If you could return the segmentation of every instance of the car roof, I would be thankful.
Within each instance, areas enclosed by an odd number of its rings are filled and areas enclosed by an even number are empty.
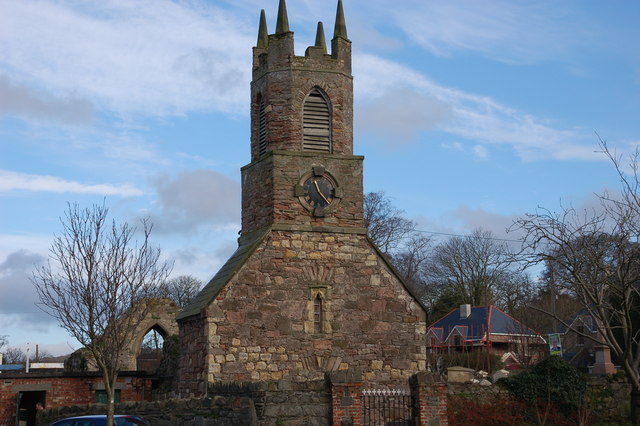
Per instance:
[[[81,419],[98,418],[106,418],[106,415],[101,415],[98,414],[94,415],[88,415],[80,416],[68,417],[64,419],[60,419],[63,420]],[[132,415],[128,415],[116,414],[115,413],[114,418],[127,417],[136,417],[138,416]]]
[[[64,418],[56,421],[50,424],[49,426],[54,426],[60,424],[65,424],[77,422],[91,421],[92,423],[97,422],[102,425],[106,420],[107,415],[86,415],[84,416],[77,416]],[[136,415],[125,415],[119,414],[114,416],[114,420],[119,420],[128,421],[129,423],[133,423],[148,424],[142,418]]]

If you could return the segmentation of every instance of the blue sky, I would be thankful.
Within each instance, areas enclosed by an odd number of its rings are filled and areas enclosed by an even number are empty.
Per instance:
[[[206,282],[234,250],[239,226],[240,186],[238,169],[249,161],[249,88],[252,46],[256,43],[259,10],[265,7],[270,34],[275,28],[277,0],[105,0],[89,2],[75,0],[0,0],[0,334],[8,334],[11,345],[38,343],[57,353],[79,347],[35,306],[36,297],[28,278],[35,264],[44,260],[68,201],[87,206],[105,199],[113,218],[133,222],[149,216],[155,225],[153,240],[162,247],[166,259],[175,262],[174,275],[191,274]],[[481,226],[502,237],[513,219],[540,206],[556,209],[561,205],[594,206],[594,193],[618,186],[613,168],[597,152],[597,133],[621,154],[632,152],[640,141],[640,4],[636,1],[512,1],[344,0],[348,34],[352,41],[355,96],[355,153],[365,155],[365,191],[385,191],[424,231],[463,234]],[[299,56],[313,41],[317,21],[323,21],[330,40],[335,16],[334,0],[289,0],[287,6]]]

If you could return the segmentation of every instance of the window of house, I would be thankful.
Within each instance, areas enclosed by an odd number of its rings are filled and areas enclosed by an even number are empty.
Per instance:
[[[303,108],[303,150],[322,152],[331,152],[331,115],[330,106],[327,98],[318,88],[314,88],[309,94],[305,100]]]
[[[96,403],[107,404],[108,400],[108,398],[106,390],[97,390],[95,391],[96,399]],[[120,400],[120,389],[116,389],[114,393],[114,402],[119,404]]]
[[[579,333],[583,333],[585,332],[585,328],[583,324],[581,324],[576,327],[577,332],[577,344],[580,345],[584,345],[585,341],[585,339],[583,335]]]
[[[462,339],[460,335],[455,335],[454,338],[454,346],[461,346],[462,344]]]

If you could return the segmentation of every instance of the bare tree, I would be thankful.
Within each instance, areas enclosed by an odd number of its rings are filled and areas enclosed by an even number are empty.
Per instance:
[[[390,198],[385,195],[384,192],[371,192],[364,195],[364,221],[368,231],[368,235],[376,245],[383,253],[388,254],[392,253],[405,239],[415,232],[416,224],[412,221],[407,219],[402,216],[403,212],[392,205]]]
[[[188,275],[182,275],[167,281],[161,287],[160,296],[173,300],[179,307],[184,308],[192,301],[199,292],[203,283],[195,277]]]
[[[8,347],[4,353],[3,359],[5,364],[26,364],[26,353],[19,348],[12,347]]]
[[[37,349],[32,355],[31,353],[30,359],[34,362],[44,362],[48,359],[53,358],[53,355],[49,350],[45,349],[37,348]]]
[[[632,421],[636,424],[640,424],[640,306],[640,181],[638,173],[638,151],[630,157],[628,174],[624,172],[620,157],[611,152],[602,139],[600,145],[605,156],[611,160],[619,176],[621,184],[620,194],[603,193],[600,197],[601,209],[592,211],[578,211],[572,208],[563,208],[557,213],[541,209],[518,220],[514,226],[526,232],[523,238],[523,250],[530,260],[552,264],[556,275],[556,285],[573,294],[585,310],[594,318],[599,334],[599,343],[607,345],[616,356],[632,387],[630,396]],[[565,318],[555,317],[560,323]],[[555,314],[547,311],[550,316]]]
[[[107,425],[113,425],[115,384],[121,367],[121,359],[136,327],[147,314],[145,298],[155,294],[159,285],[166,280],[171,268],[166,263],[160,262],[160,249],[149,245],[150,225],[143,220],[141,241],[133,239],[137,229],[125,223],[120,225],[107,221],[108,208],[96,204],[92,208],[82,209],[76,204],[70,204],[65,216],[61,221],[63,229],[60,235],[56,235],[50,249],[49,262],[37,268],[32,280],[38,292],[41,308],[57,320],[61,326],[88,349],[97,367],[103,374],[108,401],[107,406]]]
[[[403,245],[401,249],[391,256],[391,261],[394,266],[414,295],[424,307],[432,306],[433,301],[433,295],[424,279],[431,254],[432,242],[432,238],[415,233],[413,233]]]
[[[435,247],[428,270],[428,279],[431,284],[441,289],[443,293],[452,292],[465,302],[473,305],[488,304],[495,304],[506,298],[505,292],[513,291],[513,287],[529,279],[516,268],[510,251],[506,244],[496,239],[490,231],[475,229],[470,236],[454,236],[447,241]]]

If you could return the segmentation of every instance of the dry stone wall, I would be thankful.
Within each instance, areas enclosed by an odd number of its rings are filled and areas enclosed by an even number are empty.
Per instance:
[[[163,401],[130,403],[120,403],[115,406],[115,413],[139,415],[155,426],[214,426],[259,425],[253,401],[247,397],[234,397],[214,396],[209,398],[195,399],[175,399]],[[66,407],[45,410],[38,414],[37,425],[44,426],[62,418],[75,416],[105,414],[106,406],[102,404],[90,404],[90,405]]]

